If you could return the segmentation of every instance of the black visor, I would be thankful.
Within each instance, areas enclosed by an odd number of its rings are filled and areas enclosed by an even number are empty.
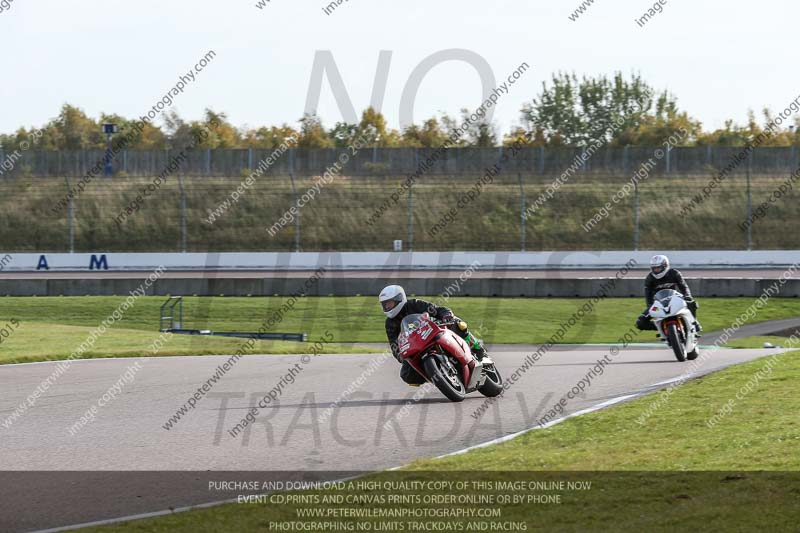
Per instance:
[[[395,308],[402,300],[402,295],[398,294],[398,295],[390,299],[382,301],[381,305],[384,312],[388,312]]]

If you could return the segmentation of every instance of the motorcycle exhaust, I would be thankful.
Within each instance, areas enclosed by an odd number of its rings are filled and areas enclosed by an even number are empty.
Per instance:
[[[471,372],[469,384],[467,386],[467,390],[471,391],[476,389],[482,385],[486,378],[483,368],[483,362],[475,359],[475,365]]]

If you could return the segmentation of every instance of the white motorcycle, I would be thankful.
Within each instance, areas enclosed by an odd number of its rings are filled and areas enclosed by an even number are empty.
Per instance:
[[[653,319],[662,341],[666,342],[672,349],[678,361],[693,360],[698,357],[698,333],[695,326],[695,320],[681,292],[669,289],[665,289],[657,292],[654,297],[654,301],[649,310],[649,316]]]

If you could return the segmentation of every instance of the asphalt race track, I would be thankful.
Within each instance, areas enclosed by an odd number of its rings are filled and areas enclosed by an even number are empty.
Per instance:
[[[602,347],[576,347],[549,352],[477,420],[472,416],[485,399],[476,393],[460,404],[450,404],[434,389],[405,407],[417,390],[399,381],[399,366],[391,357],[380,362],[381,355],[320,355],[303,364],[301,356],[245,356],[169,431],[162,426],[228,358],[223,356],[76,361],[40,399],[7,429],[1,424],[56,367],[52,363],[0,366],[0,531],[25,531],[59,527],[228,499],[236,495],[210,491],[205,480],[213,472],[274,471],[370,471],[404,465],[416,459],[450,453],[532,427],[610,350]],[[662,348],[638,348],[621,351],[580,397],[569,401],[565,413],[573,413],[627,394],[665,387],[664,382],[682,375],[688,364],[675,361],[670,351]],[[142,367],[116,398],[97,411],[96,419],[71,436],[69,429],[137,361]],[[776,350],[719,350],[697,370],[702,374],[771,354]],[[243,419],[251,406],[283,380],[279,399],[258,413],[256,422],[234,438],[228,431]],[[511,374],[534,347],[506,346],[491,350],[505,377]],[[302,368],[291,383],[284,377],[298,362]],[[329,406],[339,399],[339,406],[326,413]]]

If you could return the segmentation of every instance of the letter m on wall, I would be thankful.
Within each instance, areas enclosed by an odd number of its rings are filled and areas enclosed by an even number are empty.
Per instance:
[[[104,270],[108,270],[107,258],[105,254],[100,255],[99,260],[96,255],[92,254],[90,260],[89,270],[93,270],[97,269],[98,270],[102,269]]]

